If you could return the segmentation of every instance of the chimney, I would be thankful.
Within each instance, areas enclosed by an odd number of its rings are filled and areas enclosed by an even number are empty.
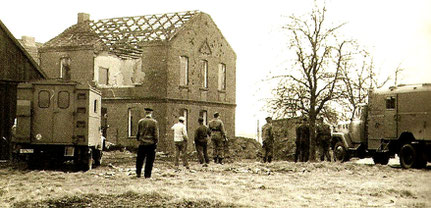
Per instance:
[[[78,24],[83,23],[86,21],[89,21],[90,19],[90,15],[86,13],[78,13]]]

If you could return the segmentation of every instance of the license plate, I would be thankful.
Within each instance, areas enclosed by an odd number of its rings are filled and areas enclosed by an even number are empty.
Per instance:
[[[34,149],[20,149],[20,153],[24,154],[33,153],[34,153]]]

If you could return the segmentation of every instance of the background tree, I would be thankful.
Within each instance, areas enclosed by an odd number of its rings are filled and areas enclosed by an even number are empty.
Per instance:
[[[307,116],[309,120],[311,134],[310,145],[310,160],[315,162],[316,152],[316,140],[315,136],[316,118],[331,100],[342,98],[340,76],[342,68],[342,64],[350,60],[354,50],[354,42],[350,40],[340,40],[338,36],[338,31],[344,24],[332,26],[327,26],[327,21],[325,15],[327,11],[325,6],[319,7],[316,3],[310,14],[300,18],[294,16],[290,16],[290,22],[284,27],[289,33],[290,42],[289,47],[296,55],[291,68],[286,69],[286,73],[282,75],[274,76],[273,79],[279,79],[279,83],[273,90],[274,99],[269,100],[268,105],[272,112],[279,117]]]

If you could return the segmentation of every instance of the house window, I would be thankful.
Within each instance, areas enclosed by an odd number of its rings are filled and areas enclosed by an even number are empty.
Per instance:
[[[180,109],[179,116],[183,116],[185,118],[185,122],[184,123],[186,127],[187,133],[188,131],[188,110],[186,109]]]
[[[220,65],[219,63],[218,72],[218,90],[226,90],[226,65],[222,63]]]
[[[388,110],[393,109],[391,110],[395,109],[395,104],[396,102],[395,97],[387,97],[386,100],[386,109],[390,109]]]
[[[109,83],[109,70],[108,68],[100,67],[99,68],[99,84],[104,85],[108,85]]]
[[[180,85],[183,86],[187,86],[189,82],[189,61],[188,57],[184,56],[180,56]]]
[[[62,57],[60,60],[60,69],[59,78],[67,80],[69,80],[71,79],[70,70],[70,58],[68,57]]]
[[[204,88],[208,88],[208,61],[204,60],[202,60],[201,63],[201,79],[202,87]]]
[[[137,108],[129,108],[128,111],[128,137],[132,137],[136,136],[137,133],[138,123],[140,119],[140,110]]]
[[[203,124],[207,125],[207,117],[208,119],[207,115],[207,111],[205,110],[201,110],[199,114],[199,117],[202,118],[203,118],[204,122],[203,120]]]

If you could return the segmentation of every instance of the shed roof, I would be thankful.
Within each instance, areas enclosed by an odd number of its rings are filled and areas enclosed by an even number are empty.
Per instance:
[[[185,12],[180,12],[139,16],[103,19],[96,21],[90,20],[80,24],[75,24],[56,37],[44,44],[43,48],[63,47],[84,46],[92,46],[96,44],[100,44],[106,49],[122,58],[138,58],[142,53],[142,46],[147,44],[165,42],[171,40],[182,27],[196,15],[201,11],[187,11]]]

